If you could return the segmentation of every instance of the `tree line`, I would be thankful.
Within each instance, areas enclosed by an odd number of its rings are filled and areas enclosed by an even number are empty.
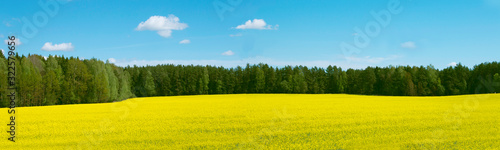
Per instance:
[[[72,57],[56,56],[43,57],[38,55],[19,56],[15,55],[17,102],[17,106],[33,106],[88,103],[100,103],[118,101],[133,97],[167,96],[186,95],[220,94],[261,93],[306,93],[310,94],[339,93],[370,95],[409,96],[436,96],[489,93],[500,92],[500,63],[496,62],[481,63],[471,69],[461,64],[441,70],[435,69],[432,65],[426,66],[404,66],[370,67],[363,69],[350,69],[344,70],[340,67],[330,65],[326,68],[299,66],[274,67],[266,64],[257,64],[228,68],[213,66],[163,64],[154,66],[135,66],[119,67],[111,63],[93,59],[81,59]],[[1,107],[6,107],[8,102],[7,59],[2,55],[0,59],[0,89]]]

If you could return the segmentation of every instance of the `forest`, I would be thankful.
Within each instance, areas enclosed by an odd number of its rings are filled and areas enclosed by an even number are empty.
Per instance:
[[[218,66],[182,65],[165,64],[153,66],[134,66],[120,67],[108,62],[95,59],[82,59],[73,57],[55,56],[44,57],[39,55],[20,56],[15,54],[15,70],[17,98],[16,106],[35,106],[90,103],[102,103],[119,101],[134,97],[168,96],[187,95],[216,94],[267,93],[306,93],[310,94],[339,93],[366,95],[408,96],[437,96],[470,94],[493,93],[500,92],[500,64],[496,62],[490,62],[482,63],[471,68],[459,64],[440,70],[431,66],[403,66],[369,67],[362,69],[345,69],[335,66],[330,66],[326,68],[299,66],[274,67],[264,63],[228,68]],[[0,107],[7,107],[9,101],[8,68],[8,60],[0,53]]]

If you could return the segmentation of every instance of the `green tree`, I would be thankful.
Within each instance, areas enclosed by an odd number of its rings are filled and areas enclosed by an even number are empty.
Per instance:
[[[100,102],[98,103],[107,102],[110,98],[110,94],[109,79],[108,73],[106,70],[105,64],[103,62],[96,59],[91,59],[89,60],[85,60],[86,65],[89,71],[89,76],[90,76],[87,81],[87,91],[86,98],[82,101],[85,103],[91,103]]]
[[[495,73],[494,78],[494,83],[493,84],[497,86],[495,86],[496,88],[495,93],[499,93],[500,91],[500,74],[499,73]]]
[[[208,94],[209,87],[208,85],[210,80],[209,79],[209,75],[207,67],[203,67],[203,71],[201,83],[202,85],[201,84],[202,88],[203,86],[201,94]]]
[[[171,82],[169,77],[168,72],[166,69],[166,66],[159,65],[154,68],[152,68],[153,70],[152,74],[155,82],[156,92],[158,96],[168,96],[170,93],[170,82]]]
[[[277,80],[275,69],[272,67],[270,67],[266,64],[264,64],[263,69],[264,67],[265,79],[265,93],[274,93],[276,92],[277,84],[276,80]]]
[[[296,67],[292,70],[294,71],[292,83],[292,91],[295,93],[306,93],[307,91],[307,84],[305,78],[304,72],[298,67]]]
[[[4,53],[0,53],[0,107],[6,107],[9,105],[10,101],[9,97],[7,96],[8,88],[8,68],[7,64],[8,64],[7,60],[3,54]]]
[[[260,66],[260,65],[258,66],[254,66],[255,74],[255,92],[258,93],[263,93],[265,89],[265,75]]]
[[[429,83],[430,95],[435,96],[439,96],[444,95],[445,91],[445,88],[442,86],[441,81],[438,74],[439,73],[432,65],[428,65],[426,69],[428,71],[428,75],[427,79]]]
[[[108,100],[107,100],[108,102],[113,101],[119,100],[118,99],[118,89],[119,82],[118,84],[118,79],[115,74],[113,67],[115,66],[107,61],[105,65],[106,72],[108,80],[108,85],[110,96]]]
[[[350,94],[359,94],[360,89],[359,86],[359,75],[358,70],[350,69],[349,68],[346,72],[347,79],[346,86],[346,92]]]
[[[152,74],[147,68],[143,68],[141,74],[141,81],[143,89],[141,92],[142,92],[141,96],[152,96],[156,95],[155,84],[153,76],[152,78]]]
[[[56,104],[59,100],[60,98],[61,88],[60,84],[63,77],[62,73],[63,73],[61,68],[56,59],[54,56],[50,55],[47,59],[46,68],[46,73],[44,77],[43,75],[43,81],[45,92],[45,101],[44,105],[52,105]]]
[[[365,70],[361,71],[360,78],[361,80],[360,85],[360,94],[364,94],[366,95],[373,94],[374,90],[374,85],[376,81],[376,78],[375,73],[373,68],[369,67],[368,66]]]
[[[63,92],[62,99],[64,104],[78,104],[84,102],[85,97],[86,97],[88,88],[87,84],[91,76],[88,72],[88,68],[87,67],[79,58],[74,58],[72,57],[67,60],[67,63],[64,69],[66,70],[65,73],[65,82],[63,85]]]
[[[131,91],[131,78],[129,72],[125,70],[120,69],[122,68],[118,68],[116,69],[119,75],[119,95],[118,100],[124,100],[128,98],[135,97]]]
[[[404,77],[404,81],[406,86],[405,87],[405,94],[403,95],[412,96],[416,96],[417,94],[416,86],[415,85],[413,81],[413,78],[410,72],[406,72],[405,76]]]

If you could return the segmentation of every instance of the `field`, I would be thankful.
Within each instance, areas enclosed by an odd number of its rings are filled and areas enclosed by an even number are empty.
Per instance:
[[[406,97],[360,96],[337,94],[310,95],[304,94],[259,94],[251,95],[241,94],[239,95],[216,95],[136,98],[114,103],[69,105],[36,107],[22,107],[16,109],[16,143],[7,140],[8,136],[8,116],[6,107],[1,109],[0,117],[3,128],[0,143],[0,149],[208,149],[383,149],[500,149],[500,94],[494,94],[436,97]]]

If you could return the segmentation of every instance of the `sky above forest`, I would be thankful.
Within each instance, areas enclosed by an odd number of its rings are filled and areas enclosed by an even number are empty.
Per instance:
[[[2,2],[0,17],[0,38],[6,40],[8,36],[15,35],[18,39],[17,52],[21,54],[59,55],[107,60],[120,66],[136,65],[176,64],[213,65],[228,67],[247,64],[267,63],[273,66],[299,65],[325,67],[329,65],[335,65],[345,68],[363,68],[370,66],[408,65],[413,66],[427,65],[431,64],[440,69],[460,63],[470,67],[483,62],[500,61],[500,0],[446,0],[442,1],[428,0],[316,0],[312,1],[300,0],[208,0],[204,1],[184,0],[109,0],[104,1],[94,0],[26,0]],[[1,49],[7,49],[5,42]]]

